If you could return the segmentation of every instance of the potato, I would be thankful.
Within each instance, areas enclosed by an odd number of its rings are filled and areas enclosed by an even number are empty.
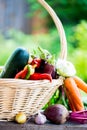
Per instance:
[[[47,119],[53,123],[58,124],[62,124],[66,122],[69,115],[69,112],[65,106],[60,104],[54,104],[56,105],[52,105],[47,108],[44,112],[45,115]]]

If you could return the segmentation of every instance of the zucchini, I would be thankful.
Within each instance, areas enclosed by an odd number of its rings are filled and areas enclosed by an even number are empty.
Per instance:
[[[0,74],[0,78],[14,78],[17,73],[22,70],[27,63],[28,63],[29,57],[29,53],[25,48],[19,47],[17,48],[16,48],[8,59],[5,65],[4,66],[4,67]]]

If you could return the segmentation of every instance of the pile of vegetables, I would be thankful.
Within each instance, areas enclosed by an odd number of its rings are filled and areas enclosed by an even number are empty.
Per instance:
[[[56,79],[57,78],[57,74],[55,66],[55,59],[54,55],[51,55],[47,50],[43,49],[40,47],[38,47],[38,50],[36,51],[38,51],[38,55],[36,54],[37,52],[35,52],[35,50],[30,56],[30,58],[28,62],[21,71],[20,71],[16,74],[14,78],[17,79],[17,78],[20,79],[35,80],[39,80],[46,79],[50,81],[51,83],[52,81],[52,79]]]
[[[80,89],[87,93],[87,84],[81,79],[77,76],[76,75],[76,71],[72,63],[68,61],[60,59],[56,60],[54,55],[52,55],[46,50],[39,47],[30,54],[25,48],[20,48],[20,47],[16,49],[8,59],[3,69],[0,74],[0,78],[15,78],[16,81],[16,79],[31,80],[49,80],[49,82],[52,82],[53,79],[57,79],[60,76],[62,76],[64,80],[62,87],[68,101],[69,109],[65,106],[62,104],[56,104],[49,106],[45,109],[43,115],[42,113],[38,113],[35,117],[35,123],[39,124],[43,124],[48,120],[52,122],[53,123],[60,124],[64,123],[68,120],[73,121],[80,123],[86,123],[87,121],[87,110],[84,109],[84,105],[82,101],[82,98],[80,93]],[[20,112],[20,113],[17,114],[15,118],[16,122],[21,123],[25,123],[27,119],[25,114]]]
[[[35,117],[34,119],[35,123],[36,123],[40,125],[46,123],[47,120],[51,121],[52,123],[61,124],[65,123],[67,120],[79,122],[77,123],[87,123],[87,112],[84,108],[84,104],[83,104],[81,95],[80,94],[80,89],[87,93],[87,84],[82,80],[78,77],[76,75],[76,71],[72,63],[64,59],[65,60],[61,59],[56,60],[54,55],[51,55],[47,50],[43,49],[40,47],[38,47],[38,54],[36,50],[31,54],[24,48],[17,48],[12,54],[9,58],[4,66],[4,67],[0,74],[0,78],[13,78],[16,80],[20,79],[25,80],[49,80],[49,82],[52,82],[53,79],[58,79],[59,76],[62,76],[64,80],[63,84],[62,85],[63,91],[67,98],[70,109],[67,109],[64,105],[60,104],[54,104],[50,106],[49,106],[44,110],[43,114],[39,112],[38,113]],[[53,19],[60,34],[64,35],[64,40],[63,37],[60,37],[60,41],[66,42],[65,34],[63,30],[61,32],[61,23],[59,22],[60,23],[60,26],[57,26],[57,24],[59,25],[57,22],[60,21],[57,17],[55,13],[48,4],[44,1],[38,0],[38,3],[39,1],[51,15]],[[15,121],[21,124],[21,123],[25,123],[27,120],[25,113],[21,112],[19,112],[15,117]]]

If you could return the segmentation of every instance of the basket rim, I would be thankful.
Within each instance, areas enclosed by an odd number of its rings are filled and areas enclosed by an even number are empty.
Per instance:
[[[48,80],[28,80],[20,79],[6,78],[0,78],[0,87],[4,86],[7,87],[14,88],[18,88],[22,89],[23,87],[23,89],[28,88],[33,89],[43,87],[43,89],[46,85],[46,89],[47,88],[51,87],[49,86],[53,87],[57,85],[62,85],[63,81],[64,78],[61,76],[57,79],[52,79],[52,82],[51,82]]]

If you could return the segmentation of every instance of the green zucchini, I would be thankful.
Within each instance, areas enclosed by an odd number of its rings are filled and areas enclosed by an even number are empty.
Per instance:
[[[25,48],[19,47],[17,48],[16,48],[8,59],[5,65],[4,66],[4,67],[0,74],[0,78],[14,78],[17,73],[22,70],[27,63],[28,63],[29,57],[29,53]]]

